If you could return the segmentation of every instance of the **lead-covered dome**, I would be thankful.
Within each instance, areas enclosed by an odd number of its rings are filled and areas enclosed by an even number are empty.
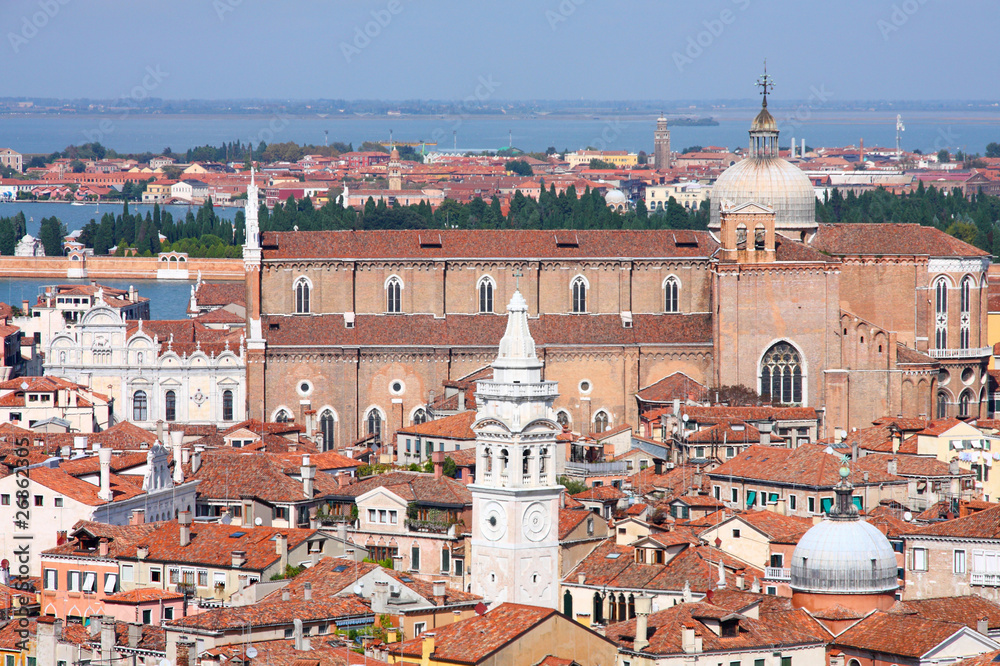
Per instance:
[[[848,471],[846,464],[841,473],[845,479],[834,488],[837,495],[836,503],[825,520],[808,530],[799,541],[792,555],[791,570],[791,587],[794,593],[845,594],[881,594],[894,591],[898,588],[896,555],[886,536],[875,527],[860,519],[858,512],[852,501],[853,486],[846,481]]]

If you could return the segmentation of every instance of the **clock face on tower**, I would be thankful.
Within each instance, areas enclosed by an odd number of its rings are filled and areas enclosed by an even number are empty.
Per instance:
[[[539,502],[534,502],[526,508],[522,518],[522,532],[525,538],[533,542],[541,541],[548,536],[550,528],[550,521],[547,509],[545,505]]]
[[[498,502],[492,501],[485,505],[483,509],[482,526],[483,533],[486,538],[493,541],[501,539],[506,533],[506,514],[502,506]]]

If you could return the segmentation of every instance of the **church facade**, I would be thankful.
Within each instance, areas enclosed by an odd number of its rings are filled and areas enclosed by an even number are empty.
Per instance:
[[[245,258],[248,305],[247,373],[248,417],[303,421],[313,411],[329,447],[345,445],[371,433],[384,437],[418,419],[441,386],[493,363],[506,321],[502,307],[520,286],[546,380],[558,382],[561,391],[553,406],[558,418],[580,433],[638,422],[637,391],[677,371],[710,387],[743,384],[780,403],[815,407],[821,416],[821,438],[890,415],[937,417],[980,414],[986,403],[988,346],[986,342],[987,254],[936,229],[912,224],[818,225],[798,202],[807,196],[808,178],[796,179],[777,155],[777,128],[765,105],[751,128],[750,157],[731,168],[740,170],[714,191],[711,230],[450,230],[258,232],[255,207],[248,207]]]

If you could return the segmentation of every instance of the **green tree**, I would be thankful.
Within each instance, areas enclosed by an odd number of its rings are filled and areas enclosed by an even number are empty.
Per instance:
[[[525,160],[513,160],[506,163],[506,169],[512,173],[523,176],[530,176],[534,174],[532,168]]]
[[[1000,143],[992,142],[986,145],[986,149],[985,156],[988,158],[1000,158]]]
[[[14,225],[10,218],[2,218],[0,221],[0,254],[7,256],[12,256],[15,250],[16,244]]]
[[[565,487],[568,494],[573,495],[584,491],[588,489],[588,486],[583,482],[564,476],[559,476],[556,483]]]
[[[70,167],[73,173],[81,173],[85,171],[85,165],[80,159],[75,159],[70,162]]]
[[[606,161],[596,158],[590,159],[589,167],[590,169],[601,170],[613,170],[617,168],[614,165]]]
[[[942,149],[937,152],[938,163],[947,163],[951,161],[950,155],[948,149]]]
[[[42,243],[45,249],[46,256],[62,256],[62,242],[67,232],[65,225],[61,224],[57,217],[53,216],[42,220],[39,235],[39,239]]]
[[[442,469],[443,475],[447,476],[451,478],[455,478],[457,474],[457,465],[454,460],[450,457],[446,457],[443,463]]]

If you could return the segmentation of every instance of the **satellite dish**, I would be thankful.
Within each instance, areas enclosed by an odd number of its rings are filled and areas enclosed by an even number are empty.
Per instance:
[[[363,589],[361,585],[355,585],[353,589],[353,592],[357,595],[361,595],[363,591]]]
[[[261,526],[263,521],[262,522],[262,518],[258,516],[258,517],[255,518],[254,523],[257,526]]]
[[[913,517],[912,513],[908,511],[903,514],[903,517],[904,521],[908,522],[912,521]]]
[[[21,386],[22,390],[26,390],[29,388],[29,384],[26,382],[22,382],[20,386]]]
[[[258,656],[258,652],[255,647],[251,646],[246,649],[245,655],[252,660]]]
[[[230,525],[232,522],[232,517],[231,515],[227,513],[228,514],[224,514],[220,521],[222,524],[226,525]]]
[[[682,415],[682,419],[684,422],[688,422],[689,418],[689,415],[685,413],[685,414]]]

